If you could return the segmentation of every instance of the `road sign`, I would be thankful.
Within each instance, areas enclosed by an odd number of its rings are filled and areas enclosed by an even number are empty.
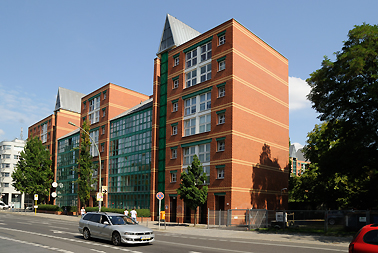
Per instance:
[[[38,194],[34,194],[34,200],[38,200]]]
[[[164,199],[164,193],[160,192],[159,191],[156,195],[156,198],[160,200]]]
[[[103,194],[100,192],[98,192],[97,195],[97,201],[103,201]]]
[[[106,186],[102,186],[102,193],[106,195],[108,191],[108,187]]]

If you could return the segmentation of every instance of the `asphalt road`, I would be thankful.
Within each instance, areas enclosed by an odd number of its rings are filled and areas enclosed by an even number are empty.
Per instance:
[[[290,252],[294,253],[337,252],[348,252],[347,246],[328,243],[308,243],[288,241],[271,241],[267,238],[263,239],[248,239],[238,238],[234,235],[227,238],[217,236],[217,230],[201,230],[202,233],[186,234],[175,231],[166,232],[165,230],[155,231],[155,240],[152,244],[131,246],[129,245],[114,246],[108,241],[93,239],[86,241],[77,230],[78,222],[71,220],[62,220],[30,215],[17,215],[10,212],[0,212],[0,252],[28,252],[26,253],[63,252],[67,253],[76,252],[80,253],[91,252],[124,252],[137,253],[146,252],[156,253],[160,252],[199,253],[210,253],[231,252],[242,253],[246,252],[263,253],[286,253]],[[235,233],[232,230],[228,233]]]

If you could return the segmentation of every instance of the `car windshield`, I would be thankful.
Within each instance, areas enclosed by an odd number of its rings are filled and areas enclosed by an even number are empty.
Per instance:
[[[136,224],[132,219],[126,216],[109,216],[110,219],[113,225],[132,225]]]

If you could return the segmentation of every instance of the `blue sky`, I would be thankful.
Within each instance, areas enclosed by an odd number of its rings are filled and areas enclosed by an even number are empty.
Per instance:
[[[349,30],[363,23],[378,24],[378,1],[268,1],[237,0],[229,1],[199,1],[193,0],[189,2],[173,1],[155,1],[97,0],[79,1],[75,0],[55,1],[46,0],[24,1],[0,1],[0,140],[11,140],[20,136],[21,127],[24,129],[24,140],[27,136],[27,127],[53,113],[58,86],[86,94],[110,82],[117,84],[148,95],[152,95],[153,60],[156,56],[167,12],[200,32],[204,32],[232,18],[238,21],[286,57],[289,61],[290,107],[290,138],[292,143],[296,142],[305,144],[307,134],[319,122],[316,118],[317,114],[306,99],[309,89],[305,81],[309,74],[318,69],[324,56],[334,59],[333,52],[340,50]]]

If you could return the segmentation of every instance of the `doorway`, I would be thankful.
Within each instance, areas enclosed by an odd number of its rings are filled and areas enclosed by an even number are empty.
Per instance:
[[[170,197],[170,222],[176,222],[177,205],[177,197]]]

